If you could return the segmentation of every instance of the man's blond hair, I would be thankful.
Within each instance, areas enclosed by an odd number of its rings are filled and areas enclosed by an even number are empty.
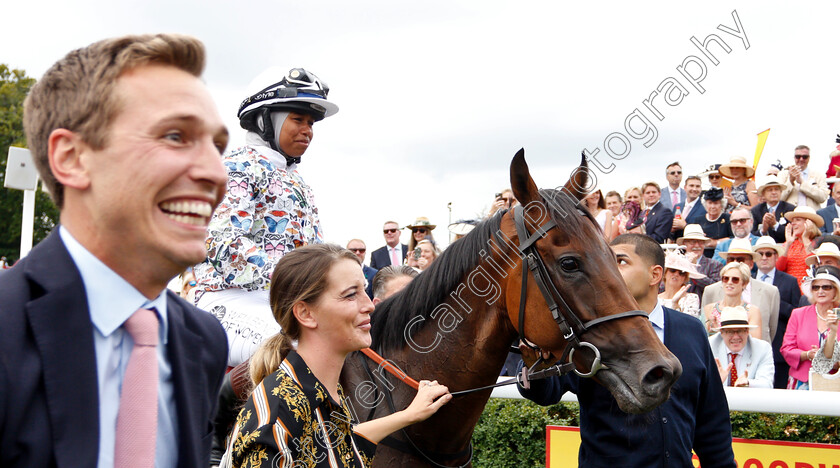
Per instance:
[[[54,64],[32,88],[24,103],[24,125],[28,144],[41,177],[57,206],[62,207],[64,198],[63,187],[52,174],[49,166],[48,145],[49,136],[56,129],[63,128],[78,134],[84,142],[96,150],[106,147],[110,124],[122,110],[121,103],[114,91],[119,77],[128,70],[145,65],[155,64],[173,66],[199,78],[204,68],[205,54],[203,43],[192,37],[173,34],[133,35],[103,40],[73,51]]]

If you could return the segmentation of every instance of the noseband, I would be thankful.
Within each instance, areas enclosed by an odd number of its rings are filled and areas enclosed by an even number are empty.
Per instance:
[[[536,248],[536,242],[552,229],[557,227],[556,221],[552,218],[529,236],[526,226],[523,207],[519,204],[513,208],[514,222],[519,240],[519,249],[523,256],[523,267],[519,310],[518,331],[522,342],[533,349],[538,349],[525,338],[524,330],[527,292],[527,279],[530,271],[549,309],[567,344],[560,361],[569,363],[577,375],[586,378],[594,376],[600,369],[607,368],[601,362],[601,354],[597,347],[587,341],[582,341],[580,337],[596,325],[613,320],[636,316],[648,317],[647,313],[639,310],[627,311],[594,319],[584,323],[575,315],[551,280],[550,274]],[[583,347],[589,348],[595,355],[589,372],[583,373],[577,370],[572,363],[574,351]],[[581,215],[586,216],[578,206],[576,211]],[[532,368],[539,364],[539,359]]]

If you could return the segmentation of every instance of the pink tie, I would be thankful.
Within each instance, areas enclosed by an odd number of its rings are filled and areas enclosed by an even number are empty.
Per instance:
[[[672,208],[676,209],[677,206],[679,202],[678,197],[678,192],[673,190],[671,191],[672,195]]]
[[[156,347],[158,343],[158,329],[159,325],[156,313],[152,310],[139,309],[123,324],[124,328],[135,342],[127,366],[123,381],[117,420],[114,466],[118,468],[139,467],[150,468],[154,467],[158,406],[158,367]]]
[[[392,265],[396,266],[400,265],[400,261],[398,259],[396,251],[396,247],[392,249],[391,250],[391,259]]]

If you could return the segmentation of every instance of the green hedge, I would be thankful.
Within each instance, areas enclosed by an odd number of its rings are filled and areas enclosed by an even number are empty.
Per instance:
[[[481,417],[473,435],[474,453],[474,464],[475,468],[541,467],[545,466],[545,426],[550,425],[579,426],[577,403],[562,403],[544,408],[529,401],[491,398]],[[733,437],[741,438],[840,444],[840,418],[797,415],[732,412]]]

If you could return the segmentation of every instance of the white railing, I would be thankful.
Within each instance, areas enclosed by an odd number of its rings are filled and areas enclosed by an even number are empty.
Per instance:
[[[824,416],[840,416],[840,392],[806,391],[725,387],[730,410],[737,411],[771,413],[800,414]],[[517,399],[523,399],[514,385],[495,388],[491,396],[496,398]],[[567,392],[561,399],[565,402],[577,402],[576,395]],[[501,377],[499,381],[506,380],[510,377]]]

